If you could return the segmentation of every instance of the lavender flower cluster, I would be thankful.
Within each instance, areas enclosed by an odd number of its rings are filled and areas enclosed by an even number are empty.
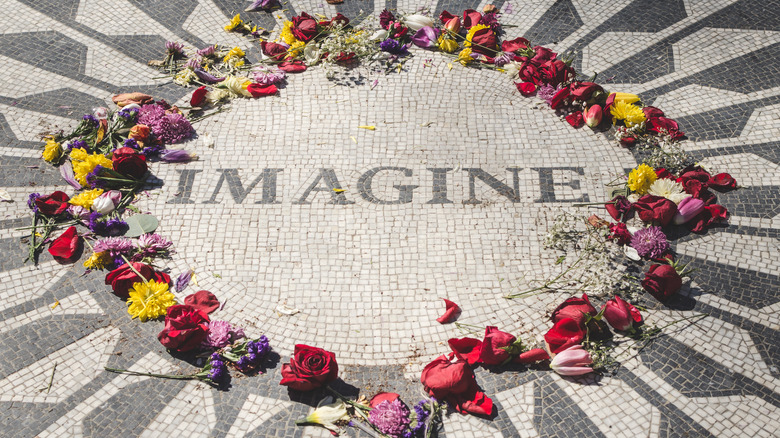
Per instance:
[[[167,144],[171,144],[178,143],[193,136],[194,130],[189,121],[183,115],[174,112],[168,113],[163,105],[155,104],[147,104],[140,108],[138,119],[138,123],[148,125],[157,138]]]
[[[258,366],[261,361],[270,350],[270,344],[268,338],[264,335],[254,341],[250,341],[246,344],[247,354],[240,357],[236,364],[237,368],[243,372],[251,370]]]
[[[640,256],[655,259],[661,258],[666,252],[670,250],[670,245],[660,226],[652,226],[636,231],[631,238],[631,245],[637,252]]]
[[[207,378],[213,382],[218,384],[224,382],[229,374],[225,362],[221,358],[220,354],[215,352],[211,355],[209,359],[209,363],[206,367],[210,366],[210,370],[208,371]]]

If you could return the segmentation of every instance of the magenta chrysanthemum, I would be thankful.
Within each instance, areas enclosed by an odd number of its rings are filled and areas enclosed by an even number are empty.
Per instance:
[[[134,250],[134,246],[131,240],[121,237],[108,237],[100,240],[95,244],[93,249],[95,253],[106,252],[113,258],[115,258],[121,255],[126,255]]]
[[[146,125],[150,127],[157,138],[168,144],[174,144],[182,141],[192,136],[194,130],[189,121],[183,115],[176,113],[168,113],[163,106],[156,104],[148,104],[142,106],[139,111],[138,123]]]
[[[258,66],[252,70],[254,82],[263,85],[267,85],[278,84],[284,81],[286,75],[284,71],[275,66]]]
[[[647,228],[641,229],[634,233],[631,239],[631,246],[635,249],[640,256],[652,258],[659,258],[669,250],[670,246],[665,235],[659,226],[653,226]]]
[[[207,336],[202,343],[203,346],[215,349],[222,348],[237,340],[246,337],[242,329],[238,327],[234,327],[230,322],[217,320],[210,322]]]
[[[172,243],[173,242],[155,233],[151,234],[144,234],[139,237],[137,245],[141,258],[151,256],[159,255],[171,252]]]
[[[398,437],[402,436],[407,429],[410,423],[409,416],[409,410],[399,399],[391,401],[385,400],[380,403],[369,412],[369,421],[383,433],[391,436]]]
[[[562,87],[554,87],[549,84],[545,84],[538,88],[537,96],[541,99],[546,101],[550,106],[552,99],[555,95]]]

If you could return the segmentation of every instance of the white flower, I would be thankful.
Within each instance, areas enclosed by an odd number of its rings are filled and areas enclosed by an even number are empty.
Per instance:
[[[344,401],[322,406],[315,409],[312,413],[302,420],[297,420],[296,424],[301,425],[310,424],[315,425],[319,425],[334,432],[338,432],[338,427],[335,423],[341,420],[348,420],[349,416]]]
[[[411,30],[415,32],[424,27],[434,27],[434,23],[432,19],[428,17],[421,15],[417,14],[413,14],[405,17],[403,21],[406,26]]]
[[[515,62],[511,62],[503,66],[503,68],[505,72],[510,78],[514,79],[518,76],[521,65],[520,63]]]
[[[663,197],[677,204],[684,199],[691,196],[684,192],[683,186],[679,183],[669,178],[660,178],[653,182],[648,189],[648,193],[655,196]]]
[[[193,70],[189,68],[185,68],[175,75],[173,82],[181,86],[188,87],[191,81],[198,78]]]
[[[215,105],[220,102],[228,99],[232,96],[230,92],[226,90],[222,89],[215,89],[210,91],[206,95],[206,99],[211,105]]]
[[[305,60],[308,65],[313,65],[317,63],[320,59],[321,53],[317,44],[312,43],[308,43],[305,47],[303,52]]]
[[[369,39],[373,41],[378,41],[386,39],[389,35],[388,31],[383,29],[379,29],[374,34],[373,33]]]

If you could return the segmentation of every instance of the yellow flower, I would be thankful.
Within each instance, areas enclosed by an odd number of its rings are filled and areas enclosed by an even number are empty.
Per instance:
[[[70,155],[75,178],[82,186],[87,186],[86,176],[90,173],[99,165],[107,169],[113,169],[113,162],[102,154],[88,154],[83,148],[76,148],[72,150]]]
[[[95,189],[91,190],[85,191],[73,197],[68,201],[70,204],[80,206],[86,209],[90,209],[94,200],[104,192],[103,189]]]
[[[438,40],[438,45],[441,50],[448,53],[452,53],[458,49],[458,44],[455,40],[446,37],[443,33]]]
[[[611,113],[616,120],[623,120],[625,124],[629,128],[643,123],[646,119],[645,115],[641,108],[635,105],[626,103],[622,101],[616,101],[611,108]]]
[[[483,29],[489,29],[489,26],[483,25],[484,24],[480,24],[474,26],[470,28],[467,34],[466,39],[464,42],[464,46],[467,47],[471,47],[473,38],[476,32]]]
[[[645,164],[641,164],[630,172],[627,185],[633,191],[640,195],[646,194],[651,185],[657,180],[657,176],[653,168]]]
[[[621,92],[611,93],[614,94],[614,102],[622,102],[627,104],[631,104],[639,101],[640,100],[639,96],[634,94]]]
[[[228,25],[224,26],[224,29],[229,32],[234,31],[239,28],[243,28],[245,25],[239,14],[238,14],[233,17],[231,21]]]
[[[112,261],[111,256],[106,251],[93,253],[83,264],[86,269],[105,269]]]
[[[223,62],[233,68],[237,68],[244,65],[245,61],[242,59],[245,55],[245,53],[240,47],[235,47],[229,51],[227,55],[223,58]]]
[[[466,48],[462,50],[461,51],[458,56],[458,62],[465,66],[472,62],[474,60],[471,56],[472,51],[470,48]]]
[[[294,24],[290,21],[285,21],[283,28],[280,34],[280,38],[288,45],[292,45],[299,41],[295,37],[291,30],[292,24]]]
[[[48,162],[53,163],[58,162],[62,155],[62,149],[61,144],[55,141],[53,137],[46,137],[46,145],[42,154],[43,159]]]
[[[162,316],[166,314],[168,307],[176,304],[175,296],[169,291],[167,283],[150,280],[152,281],[134,283],[129,292],[129,297],[127,301],[128,307],[128,313],[134,318],[138,317],[142,322]]]

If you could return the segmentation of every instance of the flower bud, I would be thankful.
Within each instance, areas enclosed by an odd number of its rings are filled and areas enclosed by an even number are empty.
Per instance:
[[[673,219],[673,223],[677,225],[685,224],[700,214],[705,209],[705,203],[700,199],[692,197],[687,197],[680,201],[677,207],[677,212]]]
[[[461,25],[461,21],[459,17],[453,17],[446,22],[445,27],[448,30],[453,33],[457,33],[460,31]]]
[[[574,376],[589,373],[593,371],[591,366],[592,360],[589,352],[580,345],[574,345],[562,351],[555,355],[550,364],[550,368],[560,375],[567,376]]]
[[[432,19],[428,17],[418,14],[414,14],[408,16],[404,18],[404,23],[407,27],[415,32],[424,27],[434,27],[434,23]]]
[[[600,124],[602,120],[602,116],[603,112],[601,106],[597,104],[590,106],[586,112],[584,116],[585,123],[590,127],[594,128]]]
[[[109,213],[113,211],[119,203],[121,199],[121,192],[116,190],[112,190],[102,194],[95,199],[92,204],[91,208],[92,210],[104,215]]]
[[[624,331],[633,329],[635,323],[640,323],[642,319],[641,315],[636,308],[616,295],[611,299],[606,302],[602,310],[604,317],[611,326],[617,330]]]

